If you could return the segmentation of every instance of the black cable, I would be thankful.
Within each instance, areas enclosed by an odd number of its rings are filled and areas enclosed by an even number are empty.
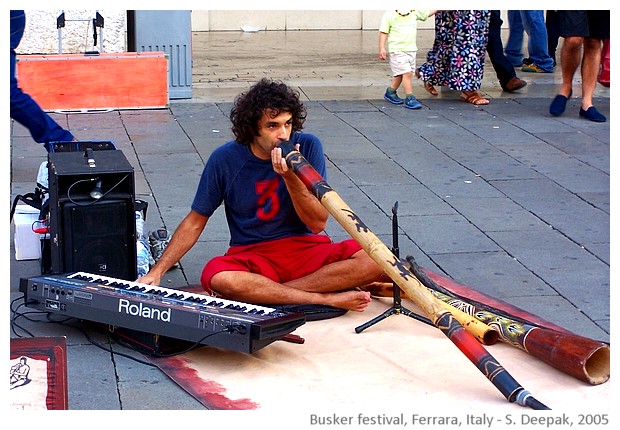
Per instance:
[[[10,308],[12,313],[10,326],[13,333],[18,337],[24,337],[24,335],[19,334],[15,329],[16,327],[25,332],[30,337],[36,337],[32,333],[17,322],[17,318],[23,318],[30,322],[39,323],[47,322],[52,323],[63,323],[73,319],[70,317],[66,317],[61,320],[56,320],[52,319],[52,313],[38,310],[33,310],[26,312],[19,312],[19,308],[26,306],[28,306],[24,303],[19,304],[14,310],[13,305],[19,300],[23,299],[23,297],[19,297],[11,301]],[[46,316],[47,321],[43,321],[39,319],[35,319],[28,317],[31,315]]]
[[[39,311],[34,311],[23,313],[18,313],[18,308],[25,305],[21,304],[14,312],[14,316],[11,321],[11,328],[15,335],[20,338],[25,337],[14,330],[16,326],[28,334],[29,337],[35,337],[35,335],[20,325],[16,322],[17,318],[23,317],[32,322],[43,323],[47,323],[64,324],[72,320],[77,320],[72,317],[68,317],[62,320],[54,320],[50,318],[52,314],[51,312]],[[145,361],[119,351],[115,351],[110,348],[108,348],[93,340],[83,328],[79,327],[74,327],[82,332],[82,333],[87,339],[89,343],[107,352],[128,358],[139,363],[155,367],[152,363]],[[26,317],[27,314],[46,315],[47,321],[36,320],[31,318]],[[14,302],[19,299],[15,299]]]
[[[152,367],[156,367],[155,365],[149,362],[145,361],[133,356],[117,351],[112,350],[112,347],[108,348],[92,339],[87,332],[87,331],[80,327],[76,327],[85,336],[89,343],[113,355],[119,355],[132,360],[141,364],[147,365]],[[110,338],[113,340],[119,345],[135,351],[135,349],[122,345],[113,338]]]
[[[10,305],[10,309],[12,313],[10,323],[10,327],[12,332],[18,337],[24,337],[15,330],[15,326],[27,333],[30,337],[34,337],[34,335],[16,322],[18,316],[23,316],[27,314],[18,314],[17,311],[21,306],[25,306],[23,303],[18,305],[16,309],[13,309],[13,306],[18,300],[23,298],[17,298],[11,301]],[[27,312],[30,313],[40,313],[37,311]]]
[[[208,334],[185,349],[177,352],[166,354],[153,352],[148,354],[160,358],[164,358],[171,357],[182,354],[186,353],[195,349],[198,347],[203,346],[202,342],[212,336],[223,333],[231,333],[230,327],[217,332],[213,332]]]
[[[19,312],[20,308],[27,305],[20,302],[14,310],[14,306],[19,300],[23,300],[23,296],[12,300],[10,304],[10,309],[12,313],[10,328],[17,337],[25,337],[15,330],[16,327],[23,331],[31,338],[36,336],[16,322],[18,318],[24,318],[29,321],[37,323],[50,323],[63,324],[78,319],[71,317],[67,317],[61,320],[55,320],[51,317],[56,313],[35,310],[27,312]],[[218,334],[238,332],[246,327],[232,324],[228,326],[220,331],[209,333],[186,348],[182,350],[167,354],[154,352],[149,352],[146,354],[161,358],[166,358],[186,353],[201,346],[206,346],[201,343],[210,337]],[[83,328],[79,327],[74,328],[80,330],[91,344],[113,355],[116,354],[133,360],[139,363],[157,367],[151,363],[142,360],[127,354],[107,348],[103,345],[93,340]],[[120,342],[112,336],[110,338],[119,345],[135,352],[145,353],[130,345]],[[47,321],[29,318],[29,314],[40,315],[46,315]]]
[[[124,183],[122,182],[130,176],[127,174],[123,177],[106,192],[98,199],[94,199],[87,203],[81,203],[72,199],[71,195],[71,191],[73,187],[79,183],[91,181],[95,181],[96,178],[81,179],[75,182],[68,187],[67,192],[67,199],[71,202],[77,206],[83,207],[92,205],[100,201],[104,198],[121,184]]]
[[[24,318],[29,321],[37,323],[48,323],[63,324],[76,319],[72,317],[67,317],[60,320],[55,320],[52,316],[54,313],[36,310],[27,312],[19,312],[20,308],[27,305],[24,303],[19,304],[14,309],[14,306],[18,301],[23,299],[23,297],[19,297],[12,300],[10,305],[10,309],[12,313],[11,322],[10,326],[13,333],[19,338],[26,337],[22,334],[18,333],[15,329],[16,327],[25,332],[30,337],[35,337],[35,335],[28,330],[17,323],[18,318]],[[146,365],[153,366],[153,364],[136,358],[126,354],[106,348],[92,339],[84,329],[80,327],[74,327],[79,330],[80,330],[91,344],[111,353],[120,355]],[[34,319],[27,316],[32,314],[46,317],[47,321],[43,321],[39,319]]]

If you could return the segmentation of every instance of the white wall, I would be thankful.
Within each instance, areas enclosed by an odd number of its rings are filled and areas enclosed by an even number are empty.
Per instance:
[[[242,31],[243,25],[253,29],[258,28],[262,30],[323,30],[328,29],[377,30],[384,10],[295,10],[289,11],[259,10],[193,10],[191,14],[191,31]],[[18,54],[51,54],[59,52],[59,35],[56,26],[56,20],[63,10],[26,10],[26,29],[21,43],[17,50]],[[93,29],[92,20],[95,16],[97,10],[65,10],[66,26],[61,30],[62,49],[63,53],[82,53],[93,48]],[[98,10],[104,19],[103,38],[103,52],[126,52],[127,10]],[[434,20],[431,16],[427,21],[419,22],[419,29],[434,28]],[[503,10],[504,27],[508,27]],[[100,35],[98,31],[98,47]]]
[[[259,28],[263,30],[310,30],[333,29],[350,29],[377,30],[384,10],[325,10],[321,11],[313,10],[269,11],[265,10],[251,11],[229,10],[214,10],[208,11],[192,10],[192,31],[238,31],[244,26]],[[419,28],[433,28],[434,20],[430,19],[425,22],[419,22]]]
[[[300,10],[284,11],[262,10],[193,10],[191,16],[191,31],[241,31],[242,25],[267,30],[310,30],[333,29],[355,29],[374,30],[378,28],[383,11],[341,10],[306,11]],[[17,52],[21,54],[47,54],[58,53],[59,32],[56,27],[56,21],[62,10],[51,10],[26,10],[26,30]],[[92,22],[97,10],[65,10],[66,24],[61,31],[62,49],[63,53],[82,53],[93,48],[93,27]],[[104,19],[103,36],[103,52],[124,52],[126,48],[126,10],[98,10]],[[420,23],[420,28],[433,28],[433,19]],[[98,31],[97,49],[100,36]]]

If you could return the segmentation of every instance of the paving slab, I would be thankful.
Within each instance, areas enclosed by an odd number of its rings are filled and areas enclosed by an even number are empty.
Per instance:
[[[189,209],[202,168],[212,150],[232,137],[228,118],[234,97],[263,75],[286,80],[299,89],[309,109],[305,129],[321,138],[325,146],[329,183],[387,245],[391,243],[391,207],[398,201],[400,254],[414,256],[419,264],[510,302],[580,334],[605,341],[610,341],[610,123],[595,124],[577,117],[578,98],[570,99],[566,115],[555,119],[548,114],[548,106],[560,82],[559,69],[546,76],[522,76],[529,85],[514,95],[502,91],[487,63],[482,91],[492,99],[488,106],[477,107],[458,101],[458,93],[443,89],[436,98],[427,94],[416,80],[415,91],[424,107],[416,112],[386,103],[382,97],[389,79],[387,64],[376,59],[377,32],[299,32],[194,34],[195,55],[193,99],[172,101],[166,109],[123,110],[100,113],[53,113],[54,118],[71,129],[82,140],[114,140],[135,169],[137,197],[149,201],[147,228],[164,226],[173,231]],[[204,409],[201,405],[155,368],[119,354],[125,350],[97,331],[86,329],[89,336],[74,326],[21,319],[17,319],[32,335],[66,335],[68,340],[70,408],[83,410]],[[197,284],[205,261],[226,251],[228,236],[223,211],[217,211],[194,248],[182,259],[180,268],[167,273],[162,284],[168,288]],[[33,190],[39,165],[47,158],[43,150],[18,123],[10,126],[10,198]],[[12,232],[8,244],[10,298],[20,300],[19,279],[39,274],[39,261],[15,261]],[[597,86],[595,104],[609,118],[610,89]],[[418,61],[422,61],[433,39],[429,33],[420,34]],[[333,219],[325,232],[337,240],[349,237]],[[286,57],[273,52],[273,63],[263,49],[287,41]],[[114,352],[102,350],[90,341],[94,338]],[[325,40],[338,44],[325,50]],[[577,80],[574,93],[581,93]],[[26,335],[23,330],[10,336]]]

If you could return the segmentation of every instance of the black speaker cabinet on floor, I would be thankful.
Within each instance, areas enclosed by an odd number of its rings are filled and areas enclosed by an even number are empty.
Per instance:
[[[51,262],[50,273],[55,274],[82,271],[109,277],[133,281],[137,278],[136,261],[136,237],[134,203],[135,198],[133,169],[121,150],[94,151],[87,149],[83,151],[50,153],[48,157]]]

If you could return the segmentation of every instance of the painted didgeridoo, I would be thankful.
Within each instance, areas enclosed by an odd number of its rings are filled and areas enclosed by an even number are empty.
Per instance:
[[[412,273],[439,299],[473,316],[498,331],[500,340],[525,351],[553,367],[567,374],[592,385],[598,385],[607,381],[610,376],[610,347],[606,343],[583,337],[565,330],[558,331],[539,325],[522,317],[516,316],[483,303],[456,295],[431,279],[417,264],[412,256],[407,256],[406,260],[410,265]]]
[[[549,408],[537,400],[514,379],[508,372],[455,318],[410,271],[404,262],[395,256],[362,221],[358,216],[327,183],[294,146],[291,142],[286,141],[279,144],[288,166],[336,220],[384,271],[433,322],[484,375],[501,393],[510,402],[515,402],[519,405],[541,410]]]

